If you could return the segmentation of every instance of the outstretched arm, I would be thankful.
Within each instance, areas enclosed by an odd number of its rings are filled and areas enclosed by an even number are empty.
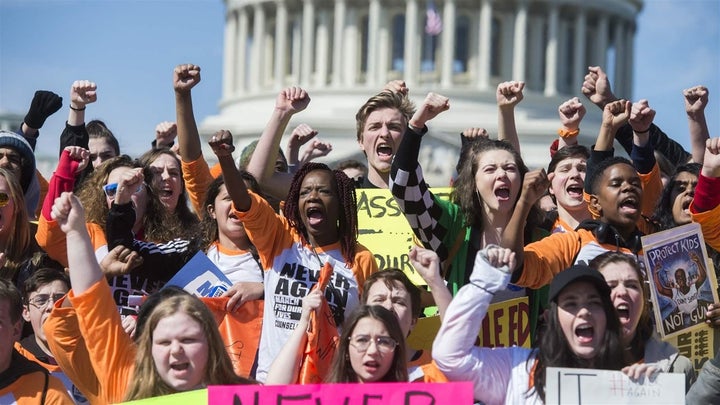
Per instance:
[[[192,101],[191,89],[201,81],[200,68],[198,65],[190,64],[183,64],[175,67],[173,71],[173,86],[175,94],[177,137],[181,158],[183,162],[192,162],[198,159],[202,156],[202,150],[199,133],[194,115]]]
[[[246,186],[232,157],[232,153],[234,150],[232,135],[228,130],[220,130],[210,139],[209,143],[218,158],[222,171],[228,193],[232,199],[234,208],[239,211],[247,211],[250,209],[251,199]]]
[[[702,285],[705,281],[707,277],[707,272],[703,260],[694,253],[690,253],[690,258],[696,265],[698,269],[698,274],[699,272],[698,278],[695,283],[697,289],[700,289]]]
[[[577,138],[579,134],[579,128],[582,120],[586,113],[586,109],[577,97],[574,97],[562,103],[558,108],[559,117],[561,122],[561,127],[558,131],[559,137],[558,149],[570,145],[575,145],[578,143]]]
[[[510,81],[501,83],[497,87],[496,97],[498,108],[498,139],[508,142],[520,153],[520,145],[516,127],[514,111],[517,104],[523,100],[523,91],[525,83],[521,81]]]
[[[262,187],[264,191],[279,199],[284,199],[289,189],[292,175],[287,173],[276,173],[274,168],[280,146],[281,138],[292,116],[306,108],[310,102],[310,98],[306,91],[299,87],[290,87],[283,90],[278,94],[273,112],[262,134],[247,166],[246,170],[254,176]]]
[[[662,282],[660,278],[660,272],[662,268],[661,267],[656,270],[655,278],[654,276],[653,278],[657,291],[661,294],[667,297],[672,297],[673,294],[671,289],[662,284]]]
[[[64,192],[56,200],[52,210],[52,218],[57,222],[61,229],[66,235],[68,249],[67,253],[71,284],[75,295],[80,295],[103,278],[103,274],[95,257],[93,248],[86,227],[84,210],[79,200],[72,193]]]
[[[427,284],[430,289],[434,302],[438,309],[439,315],[441,320],[443,319],[445,312],[452,298],[452,296],[443,279],[440,273],[440,260],[436,252],[421,247],[413,246],[409,253],[410,260],[413,266]]]
[[[709,132],[706,119],[704,112],[708,102],[708,89],[703,86],[696,86],[683,91],[685,103],[685,108],[688,118],[689,132],[691,145],[692,159],[695,162],[702,162],[705,150],[705,145],[708,138],[709,140]]]

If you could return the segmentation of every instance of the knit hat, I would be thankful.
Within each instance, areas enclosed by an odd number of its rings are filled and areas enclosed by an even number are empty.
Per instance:
[[[610,288],[603,276],[600,272],[585,265],[574,265],[566,270],[562,271],[555,276],[552,281],[549,288],[549,301],[557,301],[557,298],[563,289],[569,285],[577,281],[585,281],[593,284],[600,294],[610,296]]]
[[[22,158],[21,175],[20,182],[23,192],[27,192],[32,180],[35,176],[35,170],[36,166],[34,152],[32,148],[25,138],[15,133],[7,131],[0,130],[0,148],[11,148],[20,154]]]

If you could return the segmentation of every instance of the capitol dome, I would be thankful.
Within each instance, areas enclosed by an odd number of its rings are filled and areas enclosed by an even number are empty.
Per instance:
[[[431,9],[427,0],[225,0],[226,8],[222,94],[218,115],[207,117],[201,124],[201,134],[208,136],[219,129],[230,129],[240,147],[258,137],[270,116],[278,90],[297,84],[308,91],[312,99],[309,107],[294,117],[285,135],[299,123],[306,123],[319,131],[319,138],[332,143],[334,151],[322,161],[330,163],[349,158],[364,160],[356,141],[355,114],[360,106],[390,80],[403,78],[410,89],[410,96],[418,105],[429,90],[450,97],[451,109],[429,123],[430,131],[423,141],[421,160],[430,184],[445,185],[452,174],[460,145],[459,133],[467,127],[484,127],[495,137],[497,133],[496,85],[502,81],[521,80],[526,82],[524,100],[517,106],[515,114],[524,159],[529,167],[546,167],[549,160],[548,148],[560,126],[556,107],[568,98],[578,95],[589,110],[581,126],[581,144],[593,144],[599,127],[600,111],[581,95],[580,88],[588,66],[601,65],[611,78],[613,90],[618,97],[631,98],[634,41],[637,17],[644,3],[640,0],[433,0]],[[442,22],[442,31],[435,35],[428,34],[427,18],[428,10],[436,10]]]

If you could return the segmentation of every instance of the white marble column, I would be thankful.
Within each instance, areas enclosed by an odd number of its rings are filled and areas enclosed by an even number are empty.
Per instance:
[[[544,63],[543,58],[545,52],[544,31],[544,27],[545,19],[541,17],[530,17],[529,22],[528,63],[530,67],[528,71],[527,84],[527,88],[537,91],[544,91],[543,83],[542,68]]]
[[[247,75],[246,66],[248,63],[248,49],[247,49],[249,25],[247,10],[244,6],[238,9],[238,30],[237,49],[234,62],[236,70],[235,75],[235,94],[241,94],[247,92]]]
[[[513,59],[512,80],[525,81],[526,59],[527,25],[528,11],[527,0],[519,0],[515,16],[514,29],[513,52]]]
[[[223,78],[222,91],[223,95],[223,99],[227,99],[236,95],[237,83],[235,65],[237,58],[238,45],[237,28],[237,12],[233,9],[226,11],[226,22],[224,34]]]
[[[443,20],[442,45],[441,53],[442,57],[441,74],[441,88],[448,88],[452,86],[453,68],[455,45],[456,25],[455,27],[456,17],[455,18],[456,12],[455,0],[445,0],[443,11]]]
[[[285,87],[285,78],[287,74],[287,59],[288,49],[287,42],[288,36],[287,32],[288,24],[288,14],[285,0],[276,0],[276,20],[274,46],[275,44],[274,55],[275,53],[274,86],[275,90],[279,90]]]
[[[555,4],[551,4],[548,16],[548,37],[545,54],[545,83],[544,96],[551,97],[557,95],[557,80],[558,48],[559,14],[558,8]]]
[[[388,80],[388,73],[391,68],[391,27],[391,20],[392,16],[388,13],[381,13],[380,17],[378,41],[377,66],[376,82],[381,88]]]
[[[378,87],[377,79],[377,73],[378,65],[377,60],[378,50],[377,48],[379,37],[380,16],[381,10],[380,0],[370,0],[368,11],[368,42],[366,60],[367,58],[366,84],[371,87],[374,88]]]
[[[490,90],[491,62],[492,19],[492,7],[491,0],[481,0],[479,16],[479,31],[478,70],[477,76],[478,84],[479,90]]]
[[[418,83],[419,63],[420,56],[419,51],[419,39],[421,38],[418,31],[418,7],[417,0],[407,0],[406,4],[405,21],[404,46],[404,79],[409,87],[412,88]]]
[[[343,61],[343,52],[341,51],[343,43],[344,43],[343,36],[345,29],[345,12],[346,14],[345,0],[335,0],[334,8],[333,37],[333,44],[332,77],[332,87],[340,87],[342,83]]]
[[[586,19],[586,13],[583,8],[579,8],[575,19],[574,56],[572,65],[573,67],[572,76],[571,90],[578,89],[581,87],[584,80],[585,73],[587,72],[587,65],[585,56],[586,52],[586,32],[587,28]]]
[[[344,42],[343,50],[344,54],[344,69],[343,78],[345,86],[354,86],[357,82],[359,47],[358,48],[359,38],[357,11],[355,8],[351,6],[347,8],[345,31],[343,36]]]
[[[302,53],[301,57],[300,82],[302,86],[309,86],[311,82],[314,54],[315,12],[315,6],[313,0],[303,0],[302,22]]]
[[[316,68],[315,86],[321,88],[327,87],[329,48],[329,16],[327,10],[323,9],[318,14],[319,23],[317,29],[315,70]]]
[[[632,91],[634,79],[633,75],[634,53],[634,47],[635,27],[632,22],[627,22],[625,44],[626,48],[625,69],[625,74],[626,94],[629,100],[633,98],[633,91]]]
[[[608,16],[602,13],[598,18],[596,33],[594,42],[596,47],[594,51],[593,58],[591,65],[603,67],[603,70],[608,69],[607,63],[608,39],[609,32],[608,29]]]
[[[627,98],[627,91],[624,78],[624,70],[626,54],[624,43],[625,38],[624,31],[624,21],[620,19],[616,19],[614,23],[614,40],[615,54],[614,75],[614,82],[612,87],[616,95],[621,98]]]
[[[264,83],[264,74],[265,70],[264,63],[264,52],[265,48],[264,44],[265,34],[265,13],[262,5],[256,4],[253,10],[253,38],[251,62],[250,67],[251,71],[250,80],[250,87],[252,92],[258,92]]]
[[[294,84],[300,83],[301,60],[302,50],[302,30],[300,21],[296,18],[292,26],[292,37],[291,74],[292,78],[291,82]]]
[[[568,75],[572,67],[571,64],[571,56],[569,39],[570,35],[570,26],[569,22],[561,18],[558,27],[558,42],[557,87],[559,93],[567,92],[570,80]]]

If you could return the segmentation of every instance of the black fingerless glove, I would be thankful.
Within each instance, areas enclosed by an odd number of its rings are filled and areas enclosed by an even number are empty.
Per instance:
[[[29,110],[24,119],[25,124],[31,128],[40,129],[48,117],[58,111],[62,106],[62,97],[50,91],[39,90],[36,91]]]

